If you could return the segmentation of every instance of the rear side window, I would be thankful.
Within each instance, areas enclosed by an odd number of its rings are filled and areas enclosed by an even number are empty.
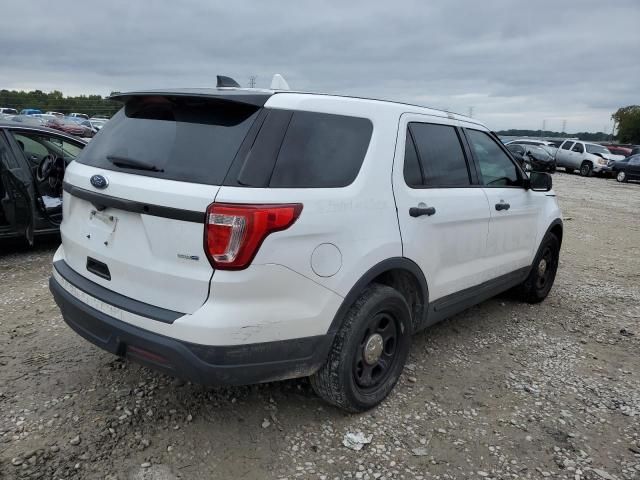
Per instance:
[[[259,111],[258,107],[224,100],[181,97],[143,97],[129,101],[100,131],[78,157],[78,162],[106,169],[187,182],[217,185],[221,184],[242,142]]]
[[[408,127],[415,144],[423,176],[423,186],[462,186],[471,184],[467,163],[460,140],[454,126],[411,122]],[[406,176],[405,181],[411,186]]]
[[[281,145],[270,181],[268,186],[279,188],[340,187],[347,186],[355,180],[365,157],[372,133],[372,124],[368,119],[321,113],[295,111],[292,117]]]

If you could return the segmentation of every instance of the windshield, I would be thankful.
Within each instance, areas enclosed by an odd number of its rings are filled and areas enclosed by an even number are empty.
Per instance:
[[[598,145],[590,144],[586,144],[586,150],[588,153],[597,154],[610,154],[611,152],[606,148],[602,146]]]

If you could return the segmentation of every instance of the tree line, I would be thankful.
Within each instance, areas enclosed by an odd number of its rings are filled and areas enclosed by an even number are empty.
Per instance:
[[[602,132],[581,132],[571,133],[550,131],[519,129],[511,129],[498,131],[496,133],[501,136],[533,137],[558,138],[578,138],[585,141],[612,141],[616,138],[613,135]]]
[[[118,111],[121,107],[120,103],[98,95],[64,96],[62,92],[56,90],[47,93],[40,90],[26,91],[19,91],[2,89],[0,92],[0,107],[14,108],[19,111],[23,109],[30,108],[40,109],[43,112],[50,111],[54,111],[66,114],[74,112],[85,113],[90,116],[97,115],[110,117]]]

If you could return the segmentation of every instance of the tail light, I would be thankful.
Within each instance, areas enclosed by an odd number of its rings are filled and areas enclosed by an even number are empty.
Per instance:
[[[217,269],[237,270],[246,268],[252,261],[265,238],[271,233],[289,228],[298,218],[302,210],[302,204],[238,204],[212,203],[207,210],[205,229],[205,251],[212,266]]]

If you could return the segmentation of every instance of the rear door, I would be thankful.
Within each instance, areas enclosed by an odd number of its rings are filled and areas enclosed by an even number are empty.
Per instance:
[[[145,96],[128,98],[126,106],[109,121],[66,170],[61,231],[66,261],[72,269],[96,283],[118,293],[155,306],[183,313],[193,313],[207,300],[213,270],[204,252],[204,225],[206,208],[213,202],[234,158],[261,111],[260,105],[211,98],[176,96]]]
[[[475,171],[461,140],[457,120],[411,114],[406,114],[401,117],[393,174],[393,183],[403,247],[403,255],[417,263],[425,274],[429,288],[430,302],[481,283],[486,280],[486,270],[485,253],[490,213],[486,197],[482,189],[477,187]]]
[[[465,132],[478,172],[478,176],[488,200],[491,215],[486,253],[486,257],[490,263],[490,277],[495,278],[531,265],[538,229],[539,218],[543,211],[544,193],[533,192],[524,188],[525,173],[520,170],[495,139],[487,132],[466,127]]]
[[[35,207],[35,194],[32,179],[29,171],[23,163],[13,153],[4,132],[0,130],[0,205],[7,223],[19,234],[24,236],[30,244],[33,244]]]

